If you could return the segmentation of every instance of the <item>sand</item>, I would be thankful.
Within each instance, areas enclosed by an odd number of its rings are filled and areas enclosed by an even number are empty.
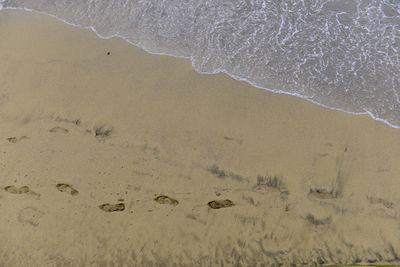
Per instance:
[[[73,27],[46,16],[22,11],[2,10],[0,17],[0,266],[303,266],[341,264],[400,264],[400,164],[400,132],[366,116],[351,115],[319,107],[299,98],[271,93],[234,80],[224,75],[201,75],[192,70],[189,60],[149,54],[117,38],[102,40],[90,31]]]

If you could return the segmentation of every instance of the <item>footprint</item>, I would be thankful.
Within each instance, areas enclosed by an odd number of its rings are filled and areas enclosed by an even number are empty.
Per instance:
[[[39,225],[39,221],[40,219],[44,214],[45,213],[39,210],[34,207],[26,207],[20,211],[18,217],[18,221],[21,223],[27,223],[35,227]]]
[[[110,204],[106,203],[99,206],[100,209],[106,212],[112,212],[121,211],[125,210],[125,204],[123,203],[114,204]]]
[[[337,193],[332,190],[329,193],[327,190],[323,189],[314,189],[316,190],[310,189],[309,196],[313,198],[324,199],[336,199],[337,197]]]
[[[19,188],[18,188],[15,186],[7,186],[3,188],[5,189],[4,190],[10,193],[15,194],[21,194],[30,192],[30,190],[28,186],[23,186]]]
[[[234,204],[231,200],[227,199],[223,200],[214,200],[207,203],[209,204],[207,204],[210,208],[215,209],[225,208],[234,206]]]
[[[243,140],[241,139],[237,139],[232,137],[226,136],[224,136],[224,140],[230,141],[234,141],[241,145],[243,142]]]
[[[260,176],[260,174],[257,178],[257,184],[253,186],[252,191],[253,191],[260,194],[270,194],[270,192],[275,191],[287,196],[289,193],[281,177],[275,176]]]
[[[393,208],[393,203],[384,199],[380,198],[368,197],[367,195],[367,198],[370,202],[372,204],[382,204],[384,207],[389,208]]]
[[[323,219],[316,219],[312,214],[308,214],[306,218],[307,221],[311,224],[317,226],[321,225],[330,224],[331,222],[332,221],[330,216]]]
[[[63,133],[65,134],[69,132],[69,130],[65,128],[57,126],[49,130],[49,132],[54,133]]]
[[[71,185],[60,183],[61,184],[57,184],[56,187],[60,192],[65,192],[69,191],[72,196],[75,196],[79,194],[78,190],[74,189]]]
[[[4,190],[10,193],[15,194],[28,194],[40,197],[40,194],[37,193],[31,190],[30,189],[28,186],[24,186],[17,188],[19,187],[13,186],[8,186],[4,187]]]
[[[29,138],[26,136],[23,136],[19,137],[10,137],[5,139],[11,143],[16,143],[22,140],[27,139]]]
[[[161,204],[169,204],[175,206],[177,206],[179,203],[179,201],[170,197],[164,195],[160,195],[153,199],[158,203]]]

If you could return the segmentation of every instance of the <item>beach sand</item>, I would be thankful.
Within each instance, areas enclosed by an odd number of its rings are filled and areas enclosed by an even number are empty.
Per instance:
[[[0,266],[295,266],[342,264],[400,264],[400,244],[400,132],[365,115],[352,115],[323,108],[296,97],[271,93],[234,80],[224,75],[200,75],[192,69],[189,60],[149,54],[118,38],[106,40],[98,38],[92,31],[75,28],[50,17],[24,11],[2,10],[0,17]]]

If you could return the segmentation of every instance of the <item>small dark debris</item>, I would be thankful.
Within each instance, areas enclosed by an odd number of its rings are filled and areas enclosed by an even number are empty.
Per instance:
[[[110,136],[112,132],[112,130],[110,129],[106,129],[102,126],[103,127],[99,127],[95,129],[95,137],[99,138],[103,138],[110,137]]]
[[[336,199],[338,196],[338,192],[336,192],[332,190],[329,191],[325,189],[319,188],[314,189],[310,188],[309,195],[309,196],[321,199]]]

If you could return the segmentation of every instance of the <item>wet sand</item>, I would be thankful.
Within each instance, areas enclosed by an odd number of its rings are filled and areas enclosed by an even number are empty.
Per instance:
[[[78,29],[46,16],[20,11],[2,10],[0,17],[0,266],[300,266],[346,264],[400,264],[400,193],[400,130],[393,129],[366,116],[357,116],[325,109],[295,97],[273,94],[234,80],[224,75],[200,75],[193,71],[188,60],[148,54],[118,38],[102,40],[89,30]]]

